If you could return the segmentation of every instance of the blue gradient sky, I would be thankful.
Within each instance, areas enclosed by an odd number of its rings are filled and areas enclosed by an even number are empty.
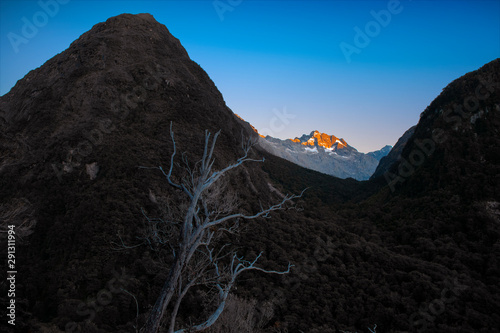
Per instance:
[[[351,145],[363,152],[379,149],[387,144],[393,145],[405,130],[418,122],[419,115],[449,82],[500,56],[500,1],[400,1],[401,13],[393,14],[389,23],[371,32],[370,42],[351,55],[349,63],[340,47],[342,42],[355,46],[355,26],[362,30],[374,20],[370,12],[386,10],[390,1],[287,1],[220,0],[227,10],[218,12],[212,1],[100,1],[64,0],[57,12],[45,22],[39,12],[43,10],[37,1],[1,0],[0,5],[0,95],[5,94],[22,77],[68,47],[70,43],[97,23],[119,14],[149,12],[179,39],[191,57],[205,69],[222,93],[229,107],[265,134],[281,138],[292,138],[316,130],[342,137]],[[23,18],[31,22],[38,19],[39,31],[25,39],[27,43],[19,44],[17,52],[9,40],[9,32],[22,36]]]

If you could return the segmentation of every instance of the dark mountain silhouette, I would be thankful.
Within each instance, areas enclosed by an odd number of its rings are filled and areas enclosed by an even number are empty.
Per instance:
[[[178,139],[178,149],[185,151],[193,162],[201,155],[205,129],[214,132],[223,129],[219,139],[216,167],[220,168],[239,157],[242,135],[246,130],[226,106],[221,95],[206,73],[192,61],[177,39],[149,14],[130,15],[124,14],[98,24],[41,67],[30,72],[0,99],[1,125],[0,203],[11,223],[22,224],[26,216],[33,230],[24,250],[20,250],[23,278],[18,283],[20,309],[18,327],[28,324],[31,314],[40,321],[53,321],[60,328],[71,322],[83,322],[85,311],[77,308],[81,301],[96,295],[114,275],[124,267],[130,272],[142,265],[141,272],[132,274],[138,287],[143,279],[153,288],[138,296],[144,313],[153,302],[162,277],[147,272],[151,269],[151,258],[139,263],[147,248],[127,253],[114,253],[111,244],[123,233],[132,244],[143,226],[141,207],[153,215],[159,214],[159,207],[149,198],[174,197],[159,173],[138,167],[168,166],[172,148],[169,131],[171,120]],[[263,205],[280,196],[269,192],[268,177],[261,170],[242,167],[232,181],[247,184],[240,192],[242,197],[257,192]],[[121,298],[107,309],[113,313],[100,313],[96,321],[97,326],[110,320],[103,329],[114,332],[136,315],[128,310],[130,299]],[[242,210],[252,211],[260,207],[258,200],[243,204]]]
[[[217,169],[239,158],[242,136],[258,136],[250,126],[234,115],[209,77],[189,56],[177,40],[149,14],[124,14],[96,25],[68,48],[16,83],[10,92],[0,98],[0,220],[4,229],[7,223],[17,225],[16,331],[23,332],[133,332],[135,325],[143,325],[167,273],[148,246],[116,251],[113,244],[122,240],[133,245],[145,226],[141,208],[150,216],[161,217],[167,204],[178,205],[178,192],[172,191],[159,171],[142,167],[169,166],[172,149],[168,125],[173,122],[178,147],[193,162],[200,158],[205,130],[222,132],[215,152]],[[499,266],[500,205],[498,201],[499,162],[498,107],[499,59],[451,83],[424,112],[417,127],[401,153],[401,158],[379,177],[365,182],[336,178],[305,169],[255,147],[254,158],[266,157],[265,163],[245,164],[226,179],[229,189],[238,192],[241,212],[253,212],[281,198],[282,193],[295,193],[310,187],[297,205],[303,209],[277,212],[269,219],[252,222],[230,242],[249,258],[262,250],[264,268],[281,268],[290,260],[295,266],[289,275],[277,276],[250,273],[238,282],[237,295],[252,303],[257,319],[264,308],[272,308],[272,315],[265,323],[265,331],[311,332],[364,331],[375,324],[379,332],[495,332],[500,319]],[[205,313],[203,293],[193,293],[181,309],[179,320],[183,323],[198,322]],[[478,108],[463,115],[445,111],[455,103],[461,104],[478,90],[481,98]],[[419,163],[414,151],[435,133],[446,135],[447,140],[436,140],[435,149]],[[410,172],[401,167],[407,161],[419,164]],[[485,82],[486,90],[477,86]]]
[[[416,126],[413,126],[405,132],[401,138],[399,138],[397,142],[388,154],[380,159],[379,163],[375,171],[371,177],[372,179],[382,175],[395,163],[400,159],[402,151],[404,147],[410,138],[413,134]]]
[[[499,197],[500,182],[497,176],[500,152],[495,128],[500,122],[500,91],[498,71],[500,60],[496,59],[476,71],[465,75],[449,84],[443,91],[423,112],[419,122],[403,147],[400,159],[389,168],[385,178],[390,178],[392,187],[397,188],[408,181],[405,191],[414,195],[423,191],[428,192],[446,187],[453,192],[459,192],[470,200],[477,197],[494,199]],[[473,182],[463,187],[463,181]],[[408,135],[407,131],[402,139]]]

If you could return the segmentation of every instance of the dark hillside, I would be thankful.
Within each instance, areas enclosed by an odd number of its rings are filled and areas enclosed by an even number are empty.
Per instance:
[[[406,144],[402,153],[402,159],[393,165],[385,176],[390,182],[391,190],[399,189],[407,195],[414,196],[445,188],[469,200],[486,199],[498,199],[500,184],[499,172],[500,156],[498,130],[500,123],[500,87],[499,83],[500,59],[496,59],[476,71],[467,74],[449,84],[443,91],[424,111],[414,133]]]
[[[387,181],[385,188],[358,207],[347,208],[343,213],[357,221],[366,219],[370,221],[367,225],[376,225],[378,233],[387,248],[403,255],[451,269],[449,273],[463,278],[468,289],[453,303],[454,311],[463,315],[453,318],[451,311],[437,318],[456,322],[461,327],[470,327],[477,332],[500,319],[499,275],[500,207],[500,150],[500,138],[498,129],[500,124],[500,60],[496,59],[476,71],[467,74],[449,84],[422,114],[413,136],[408,141],[401,154],[400,160],[378,179]],[[422,298],[420,305],[424,306],[437,298],[436,294]],[[359,228],[358,222],[353,222],[354,228]],[[446,274],[438,279],[446,279]],[[497,331],[491,328],[484,331]]]
[[[194,162],[201,156],[205,129],[213,133],[222,130],[216,152],[216,167],[220,168],[240,157],[241,136],[255,135],[251,128],[243,126],[226,106],[222,97],[206,73],[190,59],[178,40],[148,14],[133,15],[123,14],[96,25],[72,44],[68,49],[29,73],[7,94],[0,99],[0,118],[1,122],[0,201],[2,209],[2,227],[11,224],[17,225],[19,237],[25,236],[19,251],[19,271],[24,272],[18,280],[18,329],[36,327],[37,323],[50,323],[61,329],[73,322],[80,324],[87,318],[92,298],[123,268],[131,278],[128,287],[137,295],[142,319],[155,299],[165,273],[157,270],[151,254],[146,247],[123,252],[114,252],[112,243],[119,241],[119,234],[133,244],[144,225],[141,207],[153,216],[161,214],[160,204],[177,205],[176,193],[169,188],[159,172],[138,167],[168,166],[172,149],[169,126],[172,121],[179,150],[187,152],[189,159]],[[271,190],[272,178],[262,168],[262,163],[250,163],[233,172],[229,186],[237,191],[241,200],[240,210],[251,212],[280,199],[279,189]],[[91,324],[110,332],[129,330],[135,316],[135,306],[131,297],[121,294],[104,310],[96,312]],[[348,196],[339,193],[330,197],[341,201]],[[289,259],[284,255],[275,266],[286,264]],[[330,195],[324,187],[322,200],[329,200]],[[332,181],[331,177],[316,174],[317,178]],[[262,152],[254,151],[254,158],[260,158]]]
[[[394,146],[389,153],[389,154],[381,159],[377,168],[374,173],[369,179],[374,179],[381,176],[395,163],[400,159],[404,147],[408,141],[414,133],[416,125],[411,127],[411,128],[407,130]]]
[[[22,277],[19,281],[19,327],[26,325],[31,317],[42,322],[52,322],[60,328],[70,321],[80,322],[86,318],[76,309],[80,301],[96,295],[113,275],[124,267],[133,277],[133,288],[141,302],[141,314],[155,299],[155,292],[163,277],[151,271],[147,248],[127,253],[113,251],[110,243],[118,241],[118,234],[133,242],[143,226],[142,207],[152,215],[160,212],[152,197],[174,200],[176,194],[169,189],[159,172],[138,167],[168,166],[172,149],[168,125],[173,121],[179,150],[186,151],[190,160],[194,162],[201,156],[205,130],[215,132],[222,129],[216,153],[218,169],[239,158],[242,134],[247,135],[206,73],[190,59],[178,41],[149,14],[132,15],[124,14],[96,25],[72,44],[68,49],[31,72],[0,100],[1,124],[0,200],[6,219],[4,223],[21,225],[26,218],[32,225],[23,247],[19,249]],[[266,175],[254,165],[249,164],[235,172],[230,183],[247,184],[239,188],[243,210],[253,211],[259,208],[259,201],[247,199],[258,194],[263,205],[280,198],[269,191]],[[119,303],[114,303],[96,317],[96,325],[107,331],[117,331],[119,325],[127,323],[135,312],[132,298],[120,295]]]

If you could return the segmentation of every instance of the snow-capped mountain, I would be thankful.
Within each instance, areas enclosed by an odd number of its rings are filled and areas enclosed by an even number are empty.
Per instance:
[[[387,155],[392,147],[387,145],[380,150],[365,154],[357,151],[354,147],[350,146],[344,139],[317,131],[313,131],[308,135],[304,134],[299,138],[283,140],[268,136],[259,140],[259,145],[269,152],[275,155],[307,168],[331,175],[341,178],[353,178],[359,180],[368,180],[375,170],[381,158]]]

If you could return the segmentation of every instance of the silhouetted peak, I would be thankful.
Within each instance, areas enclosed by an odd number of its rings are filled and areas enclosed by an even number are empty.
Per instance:
[[[146,13],[140,14],[123,14],[116,16],[110,18],[104,22],[94,25],[92,29],[84,34],[72,44],[80,45],[90,43],[95,43],[100,44],[105,43],[109,46],[121,46],[122,51],[126,52],[130,49],[136,49],[140,46],[143,47],[143,51],[153,52],[153,55],[162,50],[162,56],[166,56],[170,58],[185,57],[189,56],[178,39],[171,35],[167,27],[156,21],[153,15]]]

